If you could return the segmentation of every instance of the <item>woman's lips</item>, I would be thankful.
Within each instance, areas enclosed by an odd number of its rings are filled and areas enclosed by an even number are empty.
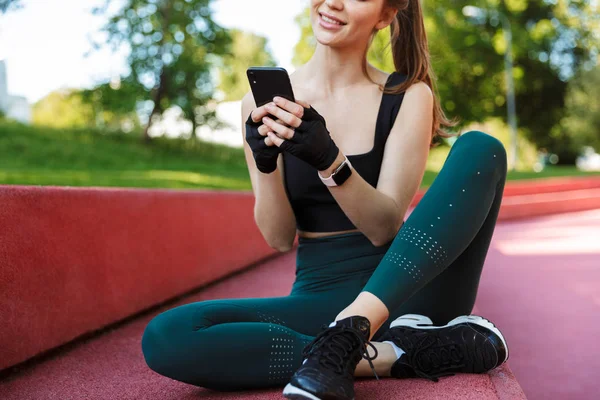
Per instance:
[[[346,24],[342,23],[338,23],[330,22],[324,19],[323,14],[326,18],[328,17],[330,18],[329,16],[325,14],[319,13],[319,24],[324,28],[330,30],[339,30]]]

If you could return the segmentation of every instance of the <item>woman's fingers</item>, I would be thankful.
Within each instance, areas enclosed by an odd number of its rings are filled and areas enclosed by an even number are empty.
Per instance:
[[[272,132],[268,132],[268,136],[265,140],[265,141],[269,140],[275,145],[279,147],[284,140],[276,135]]]
[[[310,104],[303,100],[296,99],[296,102],[292,102],[284,98],[275,96],[273,102],[267,103],[254,109],[251,114],[251,118],[253,122],[257,123],[264,117],[270,114],[278,118],[278,122],[284,125],[286,124],[292,127],[298,127],[301,122],[300,120],[302,117],[304,112],[304,108],[310,108]]]
[[[292,127],[296,127],[300,125],[301,121],[301,117],[303,113],[303,107],[296,103],[280,97],[274,97],[274,101],[265,105],[268,112],[275,117],[282,120],[285,124]]]
[[[260,125],[258,129],[259,134],[262,136],[267,136],[267,132],[271,131],[271,128],[263,123],[263,125]],[[284,122],[279,119],[278,118],[275,122],[283,126],[285,126]]]
[[[269,136],[268,136],[266,137],[265,137],[264,141],[267,146],[273,146],[275,145]]]
[[[294,134],[294,130],[273,120],[268,117],[264,117],[262,121],[265,126],[269,128],[267,132],[271,131],[272,132],[281,138],[292,139]]]
[[[267,136],[267,131],[268,133],[271,129],[268,126],[263,124],[264,125],[259,126],[258,131],[258,133],[262,136]]]
[[[273,101],[277,106],[290,113],[298,118],[301,118],[303,112],[303,108],[302,104],[297,104],[302,101],[297,100],[294,102],[278,96],[273,97]]]
[[[296,99],[296,103],[297,103],[306,108],[310,108],[310,104],[307,102],[303,100]]]
[[[269,114],[269,111],[267,111],[266,106],[271,103],[267,103],[267,104],[261,106],[254,109],[251,113],[251,117],[252,121],[256,123],[260,122],[263,117]]]

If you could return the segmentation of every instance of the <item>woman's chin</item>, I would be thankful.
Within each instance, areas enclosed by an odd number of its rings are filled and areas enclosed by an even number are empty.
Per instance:
[[[341,39],[339,34],[326,32],[315,32],[314,37],[316,41],[322,45],[331,46],[335,46],[340,44]]]

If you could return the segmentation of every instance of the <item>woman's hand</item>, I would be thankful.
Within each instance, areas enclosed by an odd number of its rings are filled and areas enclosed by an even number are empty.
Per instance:
[[[278,119],[277,121],[266,116],[262,116],[262,121],[271,130],[266,134],[278,148],[291,154],[306,162],[320,171],[325,171],[333,164],[339,154],[339,149],[332,139],[327,129],[325,120],[314,108],[304,101],[298,100],[294,102],[276,96],[273,103],[269,103],[264,106],[266,111]]]
[[[264,105],[256,108],[251,112],[245,125],[246,129],[245,139],[252,151],[258,169],[263,173],[271,173],[277,168],[277,160],[280,150],[267,135],[269,128],[262,124],[262,118],[269,114]]]

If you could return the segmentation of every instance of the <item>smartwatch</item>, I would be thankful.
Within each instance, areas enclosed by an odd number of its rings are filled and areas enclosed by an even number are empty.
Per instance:
[[[345,158],[343,162],[333,171],[332,175],[326,178],[322,177],[319,171],[317,171],[319,177],[323,183],[327,186],[340,186],[349,178],[352,173],[352,166],[346,155]]]

